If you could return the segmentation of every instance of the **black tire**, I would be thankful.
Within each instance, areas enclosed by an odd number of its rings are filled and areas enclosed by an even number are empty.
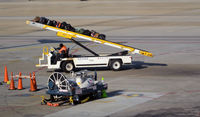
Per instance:
[[[50,95],[50,100],[51,102],[55,102],[55,99],[53,95]]]
[[[74,105],[80,104],[81,103],[80,98],[78,95],[74,95],[73,98]]]
[[[121,69],[122,65],[122,64],[121,60],[112,60],[110,63],[110,69],[112,69],[114,71],[119,71]]]
[[[63,62],[61,66],[61,69],[66,72],[69,72],[74,70],[74,66],[73,62],[69,61],[70,62]]]
[[[102,96],[102,92],[103,91],[100,90],[96,91],[93,95],[93,99],[100,99]]]

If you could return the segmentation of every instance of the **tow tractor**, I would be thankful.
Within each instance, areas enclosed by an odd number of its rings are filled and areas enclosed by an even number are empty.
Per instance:
[[[42,56],[39,60],[39,64],[36,65],[36,67],[43,67],[45,66],[49,68],[47,69],[61,69],[65,71],[72,71],[78,68],[101,67],[107,67],[115,71],[119,70],[123,67],[121,66],[128,64],[132,64],[132,58],[131,54],[140,54],[146,56],[151,57],[154,55],[153,54],[147,51],[128,46],[106,40],[104,40],[85,35],[70,31],[62,29],[47,25],[31,21],[27,20],[29,21],[26,21],[26,24],[44,29],[45,29],[57,32],[57,36],[66,38],[83,48],[95,56],[72,55],[69,54],[65,56],[67,57],[61,58],[55,63],[54,64],[53,59],[57,51],[53,48],[49,49],[51,50],[49,51],[48,47],[44,47],[43,50]],[[103,56],[98,54],[77,41],[78,39],[82,39],[98,43],[117,48],[124,50],[124,51]],[[43,64],[42,61],[46,61],[48,63]]]

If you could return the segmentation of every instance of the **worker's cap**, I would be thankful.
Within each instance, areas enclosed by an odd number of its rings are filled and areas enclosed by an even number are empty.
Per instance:
[[[63,44],[61,43],[60,42],[59,47],[63,47]]]

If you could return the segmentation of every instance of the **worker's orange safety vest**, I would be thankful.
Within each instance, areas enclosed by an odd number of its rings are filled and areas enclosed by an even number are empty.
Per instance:
[[[59,50],[60,55],[64,49],[65,53],[67,52],[67,48],[68,47],[64,46]]]

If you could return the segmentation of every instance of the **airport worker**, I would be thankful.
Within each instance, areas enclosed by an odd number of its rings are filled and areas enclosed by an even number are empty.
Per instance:
[[[67,53],[67,47],[61,43],[59,46],[60,47],[59,52],[60,54],[65,53]]]
[[[68,57],[68,51],[66,50],[68,50],[66,46],[61,43],[60,43],[58,48],[55,49],[59,51],[58,52],[55,57],[54,55],[54,59],[55,58],[53,63],[56,64],[59,59],[60,61],[60,58]]]

